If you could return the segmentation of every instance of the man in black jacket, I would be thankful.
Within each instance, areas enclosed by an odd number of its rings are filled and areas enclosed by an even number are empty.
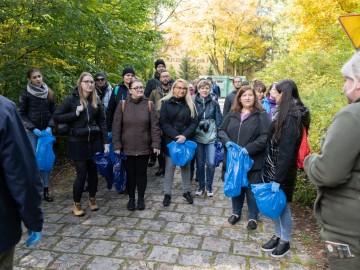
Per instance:
[[[39,172],[37,169],[37,164],[33,150],[25,132],[22,121],[19,116],[15,104],[0,95],[0,187],[0,269],[12,269],[14,256],[15,246],[20,240],[22,234],[21,225],[21,220],[28,230],[29,238],[25,243],[29,246],[40,240],[43,223],[43,213],[41,207],[41,197],[42,183]]]
[[[158,87],[161,87],[160,74],[166,67],[165,63],[163,59],[159,59],[155,61],[155,67],[156,71],[153,78],[149,79],[147,82],[144,92],[145,97],[149,98],[150,95],[152,91]],[[171,82],[172,84],[172,81]]]

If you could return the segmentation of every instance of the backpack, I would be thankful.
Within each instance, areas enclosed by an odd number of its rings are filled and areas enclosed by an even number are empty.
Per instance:
[[[122,114],[124,112],[125,108],[125,106],[126,100],[122,100],[122,105],[121,103],[122,109]],[[151,105],[151,103],[154,103],[152,101],[148,101],[148,108],[149,114],[152,110]]]
[[[304,167],[304,161],[306,157],[310,154],[310,147],[308,143],[308,139],[307,132],[306,128],[303,125],[303,134],[300,146],[297,157],[297,168],[299,169],[303,169]]]

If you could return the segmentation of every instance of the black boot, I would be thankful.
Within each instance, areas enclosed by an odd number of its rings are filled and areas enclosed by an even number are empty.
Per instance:
[[[43,199],[48,202],[53,202],[53,200],[49,195],[48,187],[45,187],[43,190],[43,197],[44,195]]]
[[[139,198],[138,199],[137,206],[138,210],[144,210],[145,208],[145,204],[144,199],[145,198],[141,197]]]
[[[165,173],[165,169],[161,167],[160,166],[158,170],[155,174],[155,176],[158,176],[163,175],[163,177]]]
[[[135,209],[135,198],[129,198],[129,200],[127,206],[127,210],[132,211],[136,210]]]

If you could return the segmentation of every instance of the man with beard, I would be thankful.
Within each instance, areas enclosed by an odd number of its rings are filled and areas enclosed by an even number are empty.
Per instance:
[[[155,104],[157,118],[158,117],[160,116],[160,103],[159,105],[160,99],[161,99],[168,94],[171,88],[171,84],[170,82],[171,80],[170,73],[165,69],[161,71],[159,79],[160,79],[161,85],[151,92],[149,99],[150,100]],[[158,156],[159,168],[155,175],[156,176],[164,175],[165,171],[165,161],[163,153],[160,153]],[[152,154],[150,158],[150,160],[149,164],[151,163],[155,164],[156,160],[156,154]]]
[[[112,90],[112,88],[110,84],[107,80],[106,77],[107,77],[105,73],[104,72],[100,72],[95,75],[95,86],[97,94],[105,108],[105,111],[108,106],[109,101],[111,96]]]

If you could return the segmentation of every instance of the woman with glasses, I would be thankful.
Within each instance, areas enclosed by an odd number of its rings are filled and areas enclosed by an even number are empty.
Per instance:
[[[144,89],[142,83],[139,79],[135,78],[129,82],[130,95],[118,105],[114,115],[112,127],[113,136],[112,140],[115,154],[119,154],[122,150],[127,157],[124,161],[127,177],[126,187],[129,197],[127,208],[130,212],[135,210],[135,192],[138,191],[137,210],[145,210],[145,203],[144,199],[147,182],[147,165],[149,157],[151,153],[160,154],[161,141],[159,123],[153,103],[144,97]]]
[[[52,133],[52,128],[54,127],[53,114],[55,111],[55,106],[54,93],[43,81],[42,75],[39,69],[34,68],[27,71],[28,82],[26,89],[22,90],[19,100],[19,113],[22,119],[28,138],[35,153],[36,150],[38,138],[42,136],[42,131],[44,130],[51,135]],[[44,172],[39,172],[43,183],[43,199],[48,202],[52,202],[54,200],[49,195],[49,191],[50,173]]]
[[[195,108],[188,89],[188,85],[186,81],[182,79],[178,79],[173,83],[170,93],[160,100],[161,104],[160,115],[160,126],[163,132],[162,139],[162,149],[165,154],[165,161],[164,194],[163,206],[169,206],[171,202],[171,194],[174,175],[176,165],[172,161],[169,155],[167,145],[173,141],[180,143],[184,143],[186,139],[191,139],[197,127],[197,121]],[[190,162],[181,167],[181,172],[183,192],[183,199],[188,203],[192,205],[193,201],[191,194],[190,179]]]
[[[69,128],[68,139],[68,155],[70,159],[74,161],[76,172],[76,178],[73,187],[73,200],[72,211],[75,216],[83,216],[85,213],[81,206],[81,200],[86,178],[88,180],[89,198],[89,207],[91,211],[96,211],[100,209],[96,203],[96,196],[98,181],[97,166],[92,158],[96,152],[109,152],[109,146],[104,111],[101,101],[97,97],[93,77],[88,72],[83,72],[78,79],[77,85],[73,91],[72,95],[65,99],[55,112],[54,119],[58,124],[68,124]]]

